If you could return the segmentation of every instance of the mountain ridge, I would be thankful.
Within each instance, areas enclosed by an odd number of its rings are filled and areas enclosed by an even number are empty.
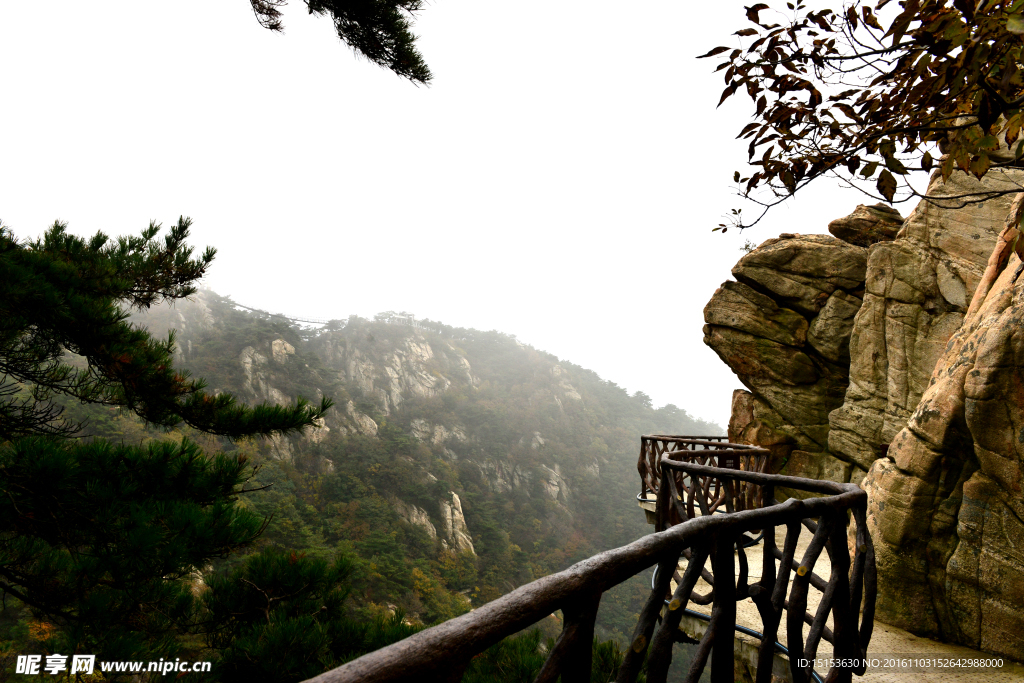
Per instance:
[[[428,320],[410,324],[400,314],[386,313],[371,321],[355,316],[311,330],[250,309],[239,309],[232,300],[205,289],[192,300],[148,310],[132,317],[158,337],[175,330],[177,366],[207,379],[213,392],[227,391],[247,402],[290,403],[300,396],[313,400],[327,394],[337,402],[318,430],[243,445],[263,467],[256,481],[273,487],[245,501],[274,519],[265,541],[304,552],[353,554],[362,560],[354,582],[354,603],[361,609],[400,608],[425,624],[448,618],[599,551],[627,543],[650,531],[635,503],[639,480],[635,461],[641,433],[722,434],[722,428],[694,419],[671,404],[656,410],[645,393],[630,394],[595,373],[520,342],[513,335],[453,327]],[[606,596],[599,633],[625,641],[646,589],[641,579]]]

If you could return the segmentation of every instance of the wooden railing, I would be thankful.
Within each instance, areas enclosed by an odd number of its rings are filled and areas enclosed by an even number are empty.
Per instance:
[[[638,500],[658,495],[662,473],[660,462],[663,456],[672,461],[682,461],[694,464],[763,473],[767,470],[769,451],[758,447],[727,442],[726,437],[647,435],[641,437],[641,450],[637,465],[641,480],[641,491]],[[735,490],[726,495],[724,481],[716,477],[698,476],[692,478],[678,470],[674,470],[676,488],[688,492],[687,505],[678,509],[674,506],[668,508],[667,526],[674,525],[695,517],[706,507],[714,513],[724,504],[727,511],[732,512],[761,507],[765,500],[762,489],[759,485],[741,481],[734,482]],[[703,503],[697,503],[698,496]]]
[[[732,536],[739,563],[739,578],[733,595],[718,595],[714,578],[723,574],[713,554],[717,550],[721,556],[723,546],[685,549],[686,569],[682,577],[676,569],[666,581],[664,598],[670,610],[684,610],[688,600],[700,605],[713,604],[709,626],[691,668],[703,665],[710,647],[707,634],[713,631],[731,634],[736,624],[735,601],[750,597],[755,604],[762,622],[756,682],[770,681],[776,641],[782,616],[786,612],[787,645],[793,682],[810,681],[813,666],[799,666],[800,659],[813,661],[821,639],[833,645],[833,659],[864,660],[872,629],[876,588],[876,572],[872,543],[865,524],[866,508],[859,505],[851,507],[855,524],[855,555],[852,564],[849,556],[847,508],[839,506],[818,517],[817,524],[807,517],[788,522],[782,550],[777,547],[774,525],[762,530],[762,576],[759,582],[745,587],[748,567],[743,536]],[[692,519],[695,501],[703,517],[712,515],[705,493],[696,487],[679,488],[675,471],[687,474],[690,479],[721,478],[727,511],[736,510],[741,490],[735,485],[741,481],[758,484],[765,499],[774,502],[767,510],[781,507],[774,497],[775,485],[788,486],[783,480],[799,480],[798,490],[827,494],[847,485],[775,475],[723,473],[722,469],[694,466],[664,457],[656,511],[656,529],[661,532],[671,527],[673,519]],[[832,668],[826,681],[849,681],[851,673],[864,674],[863,664],[848,671]],[[827,581],[813,571],[823,549],[827,552],[831,565]],[[802,525],[814,535],[798,563],[796,550]],[[807,611],[809,586],[822,593],[814,615]],[[705,596],[693,590],[699,577],[713,587]],[[791,570],[796,572],[788,599],[784,598]],[[733,593],[732,580],[724,583],[726,593]],[[710,554],[714,571],[703,568]],[[667,594],[671,580],[678,585],[674,593]],[[803,624],[810,626],[806,643],[803,638]],[[825,623],[831,613],[834,628],[830,630]],[[863,606],[863,615],[858,627],[858,616]],[[778,573],[775,560],[781,561]]]
[[[469,613],[423,631],[314,678],[309,683],[459,682],[471,659],[504,638],[530,626],[558,610],[563,612],[563,629],[535,682],[589,683],[595,620],[602,593],[657,564],[657,581],[643,609],[616,679],[617,683],[635,683],[647,656],[647,682],[666,682],[673,644],[680,639],[679,623],[701,574],[713,585],[710,594],[696,598],[712,606],[711,623],[697,647],[686,680],[695,683],[710,659],[712,683],[733,683],[736,601],[752,597],[764,622],[755,683],[769,683],[774,644],[783,609],[789,608],[787,621],[793,683],[808,683],[810,669],[798,666],[798,656],[813,660],[822,637],[833,644],[836,659],[863,658],[871,635],[875,593],[874,555],[865,524],[867,493],[854,485],[711,467],[663,458],[659,464],[663,477],[658,483],[668,506],[682,505],[674,476],[678,470],[695,481],[703,477],[722,479],[733,492],[738,481],[757,484],[769,493],[778,486],[824,495],[725,514],[704,514],[525,585]],[[788,529],[778,568],[775,553],[765,552],[761,579],[750,585],[745,554],[740,550],[738,579],[733,556],[738,537],[753,530],[766,530],[765,539],[774,539],[774,530],[781,525]],[[805,640],[803,635],[808,584],[816,585],[812,569],[823,548],[831,557],[832,573]],[[801,522],[818,519],[810,546],[798,561],[794,554]],[[831,669],[827,681],[846,682],[864,670],[848,667]],[[850,510],[856,525],[856,550],[852,563],[845,538]],[[683,558],[690,560],[674,591],[668,596],[672,580]],[[824,622],[831,611],[834,629],[829,633]],[[712,558],[712,571],[703,570],[707,558]],[[863,599],[863,617],[858,627],[857,616]]]

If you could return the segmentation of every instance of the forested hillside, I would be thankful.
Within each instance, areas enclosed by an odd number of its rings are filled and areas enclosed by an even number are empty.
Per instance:
[[[641,433],[717,434],[721,428],[694,420],[671,404],[657,410],[643,393],[632,394],[589,371],[523,344],[508,334],[456,328],[388,313],[371,320],[354,317],[315,329],[303,328],[281,318],[239,308],[231,300],[206,290],[191,300],[149,310],[133,318],[159,338],[176,331],[176,367],[206,379],[210,391],[231,393],[244,402],[289,404],[299,397],[316,400],[325,394],[336,401],[319,428],[299,436],[234,442],[188,431],[160,432],[108,409],[68,404],[68,415],[84,423],[81,434],[135,443],[189,437],[207,452],[244,453],[256,470],[240,502],[270,521],[258,544],[317,558],[351,561],[349,611],[363,622],[400,611],[413,626],[445,620],[600,551],[627,543],[651,531],[635,501],[640,481],[635,468]],[[648,586],[642,576],[604,596],[597,637],[627,642]],[[205,580],[241,566],[246,557],[235,554],[204,570]],[[561,626],[555,616],[541,626],[551,635]]]
[[[179,302],[176,308],[154,309],[138,320],[157,335],[176,329],[180,366],[207,379],[212,389],[232,392],[243,400],[281,402],[329,395],[337,402],[321,429],[302,438],[235,445],[250,449],[262,466],[256,480],[270,489],[248,495],[246,503],[273,519],[264,540],[313,554],[349,553],[358,558],[352,601],[367,610],[393,604],[424,624],[448,618],[602,550],[630,542],[650,531],[634,501],[640,483],[635,467],[641,433],[718,433],[721,428],[698,421],[671,405],[655,410],[644,393],[632,394],[591,372],[521,343],[512,335],[451,327],[386,313],[371,321],[355,317],[312,330],[244,309],[207,290],[193,302]],[[626,639],[640,592],[619,591],[604,598],[600,635]]]

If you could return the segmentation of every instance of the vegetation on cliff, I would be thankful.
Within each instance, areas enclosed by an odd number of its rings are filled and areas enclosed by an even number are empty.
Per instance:
[[[522,344],[508,334],[453,328],[425,320],[418,327],[396,324],[388,315],[374,321],[352,318],[315,331],[235,306],[230,299],[204,291],[195,302],[179,301],[175,307],[155,307],[134,317],[156,335],[175,328],[174,365],[207,378],[213,396],[231,393],[249,401],[287,403],[299,397],[333,396],[338,407],[315,417],[322,428],[264,441],[204,434],[183,423],[161,431],[111,407],[66,402],[67,418],[84,426],[79,434],[88,443],[122,442],[142,452],[204,452],[203,462],[245,463],[246,490],[230,510],[254,523],[247,551],[193,562],[180,578],[201,597],[186,601],[172,638],[160,652],[218,660],[224,676],[253,674],[245,665],[286,643],[312,655],[302,662],[280,662],[260,675],[293,681],[401,637],[421,626],[445,620],[603,549],[622,545],[650,531],[635,503],[637,436],[649,432],[717,433],[718,427],[696,422],[672,405],[657,410],[643,393],[631,394],[592,373]],[[3,614],[9,652],[54,651],[64,627],[58,618],[11,600]],[[598,637],[626,642],[648,585],[639,577],[603,597]],[[293,595],[279,570],[290,562],[325,579],[280,604],[270,626],[258,603],[268,596]],[[548,637],[559,629],[557,615],[541,626]],[[260,538],[254,538],[263,520],[269,520]],[[304,605],[328,606],[320,614]]]

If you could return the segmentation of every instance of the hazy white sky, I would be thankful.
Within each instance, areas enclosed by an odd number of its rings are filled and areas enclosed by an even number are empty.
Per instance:
[[[286,8],[284,36],[261,29],[245,0],[180,0],[170,3],[111,0],[6,1],[0,4],[0,218],[20,236],[36,236],[57,218],[78,234],[139,232],[151,219],[170,225],[182,214],[194,219],[192,244],[220,250],[206,284],[248,306],[328,319],[404,310],[452,325],[499,330],[599,373],[602,377],[726,426],[731,392],[741,384],[702,341],[703,307],[739,258],[744,240],[759,242],[783,232],[825,232],[828,221],[850,212],[862,197],[824,187],[774,211],[764,223],[742,235],[710,232],[737,202],[731,172],[744,169],[746,144],[734,139],[752,110],[739,96],[715,110],[723,84],[713,61],[693,59],[717,44],[731,45],[744,22],[743,2],[524,0],[512,4],[490,0],[433,0],[414,27],[435,81],[419,88],[354,56],[336,37],[328,19],[308,17],[300,0]]]

